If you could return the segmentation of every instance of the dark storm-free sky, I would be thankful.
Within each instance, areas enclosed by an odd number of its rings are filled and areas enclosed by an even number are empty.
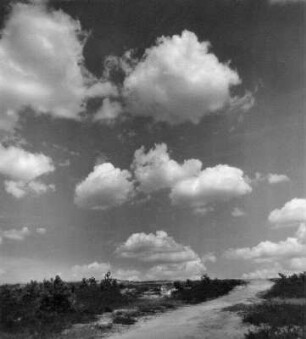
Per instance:
[[[108,269],[120,279],[171,279],[195,277],[205,273],[219,277],[265,277],[281,271],[300,271],[306,268],[305,125],[305,1],[273,0],[127,0],[55,1],[6,1],[1,4],[0,74],[0,229],[0,281],[5,282],[25,281],[60,274],[66,279],[79,279],[84,276],[102,277]]]

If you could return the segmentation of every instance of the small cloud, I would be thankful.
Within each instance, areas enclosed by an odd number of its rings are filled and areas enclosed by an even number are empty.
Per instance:
[[[36,231],[38,234],[46,234],[47,230],[44,228],[37,228]]]
[[[246,214],[245,212],[240,209],[236,207],[235,209],[234,207],[234,209],[231,214],[232,214],[233,217],[238,217],[245,216]]]
[[[28,227],[24,227],[21,229],[12,229],[4,231],[2,231],[2,237],[7,239],[21,241],[25,239],[25,237],[29,236],[31,233]]]
[[[291,181],[287,175],[279,174],[275,174],[269,173],[267,177],[268,182],[273,185],[276,184],[287,182]]]

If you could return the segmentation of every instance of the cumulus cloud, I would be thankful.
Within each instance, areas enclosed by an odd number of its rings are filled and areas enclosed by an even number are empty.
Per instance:
[[[18,113],[24,108],[29,106],[39,113],[46,113],[56,117],[79,119],[79,113],[84,110],[84,101],[88,98],[97,96],[101,97],[116,94],[117,89],[108,83],[99,82],[86,70],[82,53],[84,44],[81,37],[85,33],[81,31],[80,23],[61,11],[52,11],[42,4],[19,4],[14,5],[2,32],[0,43],[0,129],[11,130],[15,125],[18,119]]]
[[[165,231],[157,231],[156,234],[152,233],[133,233],[124,243],[117,247],[116,253],[120,258],[132,259],[146,264],[147,268],[146,277],[149,279],[159,279],[197,277],[201,275],[206,269],[201,259],[189,246],[185,246],[176,242],[173,237],[169,236]]]
[[[276,225],[279,227],[294,226],[298,224],[306,221],[306,199],[301,199],[295,198],[285,204],[281,209],[276,209],[271,212],[268,218],[271,223]]]
[[[23,149],[18,147],[12,146],[6,148],[0,145],[0,173],[5,176],[18,181],[30,181],[44,174],[50,173],[55,169],[53,164],[52,159],[41,153],[31,153]]]
[[[174,204],[179,204],[193,207],[196,213],[208,213],[211,209],[206,209],[206,205],[213,202],[226,200],[244,195],[250,193],[252,190],[248,179],[240,169],[226,165],[220,165],[210,168],[202,169],[202,162],[197,159],[192,159],[186,160],[181,164],[170,158],[166,144],[158,144],[146,153],[143,146],[135,152],[132,168],[134,171],[135,177],[139,185],[138,189],[147,193],[163,189],[170,189],[169,196]]]
[[[175,183],[186,178],[197,175],[200,172],[202,165],[201,161],[194,159],[187,160],[181,164],[171,159],[168,152],[167,145],[163,143],[164,144],[156,144],[154,148],[145,153],[144,147],[142,147],[135,152],[133,165],[132,166],[136,178],[140,185],[138,189],[148,193],[166,188],[172,188]]]
[[[239,76],[235,70],[231,69],[229,63],[221,63],[215,54],[210,51],[210,42],[200,42],[195,34],[186,30],[180,35],[168,37],[163,36],[158,39],[156,45],[146,50],[142,59],[137,62],[133,61],[124,82],[123,91],[130,113],[134,115],[141,115],[153,117],[157,121],[164,121],[172,124],[176,124],[188,121],[197,124],[203,116],[221,109],[234,100],[231,96],[231,88],[241,83]]]
[[[224,253],[228,259],[235,259],[248,260],[257,264],[275,264],[280,268],[292,271],[299,270],[306,257],[306,228],[305,224],[301,224],[296,232],[293,236],[279,242],[265,241],[260,242],[259,244],[253,247],[249,247],[234,249],[230,249]],[[259,268],[254,274],[258,275],[265,272],[265,268]]]
[[[196,208],[197,207],[204,206],[210,203],[218,201],[225,201],[232,198],[236,198],[250,193],[252,189],[248,182],[248,180],[241,169],[225,165],[218,165],[216,166],[202,170],[198,176],[182,180],[175,184],[171,192],[170,196],[174,204],[189,205]]]
[[[245,215],[245,212],[240,209],[236,207],[236,208],[233,209],[232,213],[231,213],[233,217],[240,217]]]
[[[76,186],[74,202],[80,207],[92,209],[99,209],[104,210],[111,207],[120,205],[126,202],[134,194],[134,185],[131,179],[131,174],[129,171],[116,168],[110,163],[104,163],[95,166],[92,172],[82,181]]]
[[[270,173],[267,177],[268,182],[273,185],[275,184],[282,183],[290,181],[289,177],[287,175],[279,174],[275,174]]]
[[[32,153],[18,147],[13,146],[7,147],[3,147],[0,143],[0,174],[9,179],[4,181],[4,185],[6,192],[19,199],[29,193],[33,193],[39,195],[51,190],[55,189],[54,185],[48,185],[37,179],[43,175],[53,172],[55,168],[51,158],[41,153]]]

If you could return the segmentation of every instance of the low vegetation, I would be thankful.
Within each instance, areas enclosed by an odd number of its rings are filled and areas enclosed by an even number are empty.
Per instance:
[[[203,276],[201,280],[195,281],[188,280],[184,282],[124,282],[118,283],[108,272],[102,280],[98,281],[94,278],[84,279],[80,282],[70,283],[65,282],[58,276],[52,279],[41,282],[33,281],[25,285],[0,285],[0,338],[58,338],[59,333],[77,323],[87,323],[96,321],[103,314],[110,314],[111,324],[105,324],[105,328],[109,328],[114,324],[129,325],[135,323],[139,317],[165,311],[187,303],[197,303],[226,294],[236,286],[245,282],[238,280],[227,280],[211,279],[207,276]],[[101,321],[98,326],[103,327]]]
[[[279,278],[273,279],[274,284],[262,297],[264,302],[253,305],[238,305],[230,310],[240,312],[243,318],[243,322],[256,326],[256,329],[250,331],[245,336],[246,339],[271,339],[278,338],[282,339],[305,338],[306,328],[306,272],[287,276],[279,273]]]

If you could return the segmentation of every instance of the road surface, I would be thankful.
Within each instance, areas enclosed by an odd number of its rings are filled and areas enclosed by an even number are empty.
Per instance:
[[[188,306],[162,314],[154,318],[147,320],[141,320],[136,324],[125,330],[121,333],[111,334],[107,339],[218,339],[222,338],[233,339],[243,338],[248,329],[241,321],[241,319],[236,313],[222,310],[226,307],[232,306],[241,303],[246,303],[248,304],[258,302],[257,293],[266,290],[271,287],[273,283],[265,280],[260,281],[253,281],[245,286],[239,286],[227,295],[219,298],[196,305]]]

